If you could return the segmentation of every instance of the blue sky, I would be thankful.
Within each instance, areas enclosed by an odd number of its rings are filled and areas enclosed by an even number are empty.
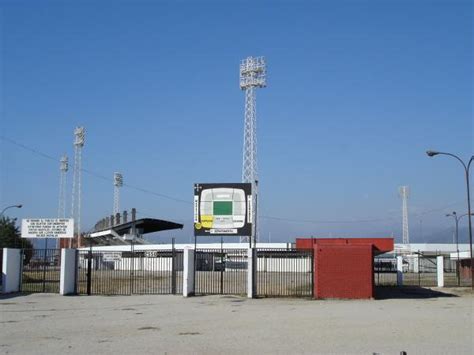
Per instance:
[[[291,241],[297,236],[391,236],[401,239],[401,202],[397,194],[399,185],[410,185],[410,231],[413,238],[428,240],[431,233],[442,233],[451,241],[452,221],[443,215],[453,210],[466,212],[464,179],[460,164],[446,157],[429,158],[423,153],[429,148],[453,152],[466,159],[473,153],[472,77],[473,15],[471,1],[351,1],[178,1],[73,2],[69,1],[0,1],[1,20],[1,136],[58,158],[66,152],[72,164],[74,126],[85,125],[87,132],[83,167],[107,177],[110,181],[83,174],[83,229],[87,229],[103,216],[112,213],[112,172],[123,172],[125,183],[191,203],[194,182],[238,182],[241,178],[244,98],[238,83],[239,60],[251,55],[266,57],[268,65],[268,87],[258,91],[258,137],[260,188],[260,240]],[[10,212],[14,217],[55,217],[58,203],[59,164],[1,138],[0,177],[0,206],[23,202],[24,209]],[[192,234],[192,205],[124,187],[121,196],[121,208],[135,207],[144,215],[184,222],[184,231],[163,234],[162,241],[173,235],[187,242]],[[72,187],[68,186],[68,211]]]

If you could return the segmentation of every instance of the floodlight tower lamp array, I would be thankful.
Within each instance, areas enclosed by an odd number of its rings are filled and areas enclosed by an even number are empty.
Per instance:
[[[123,176],[120,172],[115,172],[114,175],[114,195],[113,210],[113,214],[115,215],[120,212],[120,208],[119,204],[120,200],[120,189],[123,185]]]

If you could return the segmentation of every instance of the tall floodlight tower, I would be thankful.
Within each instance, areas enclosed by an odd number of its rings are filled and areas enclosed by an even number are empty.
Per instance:
[[[407,203],[409,195],[409,187],[407,186],[403,186],[399,187],[399,192],[400,196],[402,199],[402,226],[403,240],[403,244],[408,247],[409,242],[409,238],[408,217],[408,207]]]
[[[240,62],[240,87],[245,93],[245,113],[244,132],[242,182],[248,183],[252,183],[253,204],[252,213],[253,233],[254,242],[258,241],[258,231],[257,227],[258,213],[257,199],[258,193],[258,176],[257,153],[257,127],[256,104],[256,89],[266,87],[266,65],[264,57],[248,57]],[[241,242],[248,240],[247,237],[241,237]]]
[[[75,135],[74,144],[75,152],[74,161],[73,178],[73,182],[71,216],[74,220],[74,232],[77,237],[78,243],[79,244],[81,229],[80,219],[81,215],[81,186],[82,164],[82,149],[84,145],[85,139],[85,131],[84,127],[76,127],[74,131],[74,137]]]
[[[113,212],[114,216],[118,213],[120,213],[120,209],[119,205],[120,199],[120,193],[119,189],[123,186],[123,177],[121,173],[115,172],[114,175],[114,195]]]

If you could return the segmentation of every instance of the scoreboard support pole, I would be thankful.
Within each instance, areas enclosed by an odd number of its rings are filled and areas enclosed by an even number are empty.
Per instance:
[[[248,255],[247,260],[248,260],[247,281],[247,297],[250,298],[255,298],[256,296],[256,280],[257,258],[257,250],[254,248],[248,248],[248,252],[247,250]]]

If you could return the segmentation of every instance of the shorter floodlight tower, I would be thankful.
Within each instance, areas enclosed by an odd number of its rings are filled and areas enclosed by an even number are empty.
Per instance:
[[[68,161],[68,157],[65,155],[61,157],[60,162],[60,180],[59,193],[58,214],[58,218],[65,218],[66,202],[66,192],[67,178],[68,166],[69,168]]]
[[[409,242],[409,237],[408,216],[408,205],[407,203],[409,195],[409,187],[407,186],[403,186],[399,187],[399,192],[400,196],[402,199],[402,227],[403,241],[403,245],[408,248]]]
[[[59,191],[58,214],[58,218],[66,218],[66,191],[67,183],[68,161],[68,157],[65,155],[63,155],[60,160],[60,172]],[[57,240],[56,248],[60,248],[60,239]]]
[[[113,208],[113,212],[114,216],[118,213],[120,213],[120,208],[119,204],[120,200],[120,189],[123,185],[123,177],[121,173],[115,171],[114,176],[114,195]]]

